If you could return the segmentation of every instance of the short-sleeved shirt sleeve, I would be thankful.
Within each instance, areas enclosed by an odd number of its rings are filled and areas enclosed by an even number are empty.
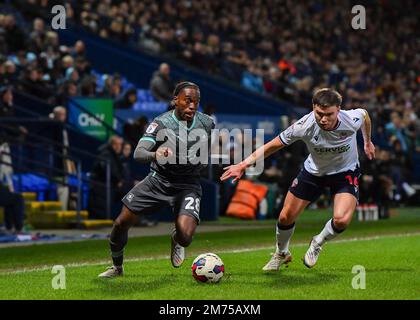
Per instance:
[[[148,141],[152,142],[156,144],[156,138],[158,131],[164,128],[163,124],[159,121],[155,119],[148,125],[148,126],[145,132],[141,138],[140,141]]]
[[[288,145],[289,145],[299,140],[300,140],[304,137],[307,125],[308,119],[308,114],[297,121],[282,132],[278,135],[283,144]]]
[[[365,110],[361,108],[359,108],[355,109],[347,110],[347,114],[349,115],[352,120],[351,122],[353,127],[355,131],[359,130],[365,120],[366,112]]]

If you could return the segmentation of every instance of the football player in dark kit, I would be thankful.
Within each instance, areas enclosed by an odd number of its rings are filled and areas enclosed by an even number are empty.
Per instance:
[[[200,173],[206,162],[191,160],[191,154],[196,155],[196,149],[198,145],[205,146],[207,154],[203,156],[208,158],[210,143],[211,131],[214,127],[214,122],[209,116],[197,111],[200,98],[200,91],[198,86],[191,82],[179,82],[174,90],[172,104],[173,109],[155,118],[139,141],[134,154],[135,160],[144,163],[151,163],[151,171],[147,177],[140,182],[122,198],[123,205],[121,213],[115,221],[110,237],[110,245],[113,265],[98,276],[102,278],[110,278],[123,275],[123,251],[128,239],[128,229],[135,224],[139,215],[153,212],[165,205],[170,205],[175,215],[175,226],[171,238],[171,262],[174,267],[180,267],[184,260],[186,247],[190,245],[197,226],[200,222],[199,215],[201,195]],[[199,147],[198,154],[204,149]]]

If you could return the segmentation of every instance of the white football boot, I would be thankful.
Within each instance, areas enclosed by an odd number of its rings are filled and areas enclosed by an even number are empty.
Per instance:
[[[310,268],[314,267],[319,257],[320,251],[321,253],[322,248],[313,238],[310,243],[310,245],[303,259],[303,262],[306,267]]]
[[[185,248],[180,245],[174,240],[174,236],[176,232],[175,230],[174,230],[171,237],[171,262],[173,266],[173,267],[178,268],[181,266],[184,261],[185,257]]]
[[[269,262],[264,266],[262,270],[265,271],[278,271],[281,265],[284,263],[287,268],[287,264],[291,262],[292,261],[292,257],[291,253],[289,251],[285,252],[279,252],[281,253],[276,252],[273,254]]]
[[[122,267],[110,266],[112,267],[108,267],[106,271],[98,275],[99,278],[112,278],[120,276],[124,275],[123,274],[123,269]]]

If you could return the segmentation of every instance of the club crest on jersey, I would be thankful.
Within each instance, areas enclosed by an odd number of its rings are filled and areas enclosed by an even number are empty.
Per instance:
[[[134,194],[130,193],[129,193],[126,198],[128,202],[131,202],[133,200],[134,196]]]
[[[148,127],[146,130],[146,133],[150,133],[149,134],[154,132],[158,126],[159,125],[155,122],[152,122]]]

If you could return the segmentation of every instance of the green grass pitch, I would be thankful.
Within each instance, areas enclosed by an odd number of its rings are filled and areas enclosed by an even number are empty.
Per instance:
[[[306,211],[297,222],[295,234],[291,243],[291,250],[294,259],[288,268],[281,268],[279,272],[264,273],[261,269],[268,260],[274,247],[274,221],[238,221],[226,218],[207,224],[224,224],[255,225],[259,228],[196,234],[192,245],[187,250],[187,259],[180,269],[173,269],[169,260],[169,236],[130,238],[126,251],[125,276],[117,279],[98,279],[97,275],[110,264],[107,241],[102,240],[5,248],[0,249],[0,299],[186,299],[212,300],[218,299],[419,299],[420,277],[420,209],[399,209],[396,216],[386,220],[374,222],[358,222],[354,220],[348,230],[337,239],[325,245],[317,265],[312,269],[307,269],[301,261],[311,237],[319,232],[332,213],[325,211]],[[191,275],[191,262],[197,255],[206,252],[214,252],[222,258],[225,264],[226,272],[220,283],[211,285],[196,282]],[[51,271],[53,265],[64,265],[66,269],[66,290],[56,290],[51,287],[54,275]],[[352,273],[352,268],[357,265],[365,268],[365,289],[353,289],[352,284],[360,274]]]

